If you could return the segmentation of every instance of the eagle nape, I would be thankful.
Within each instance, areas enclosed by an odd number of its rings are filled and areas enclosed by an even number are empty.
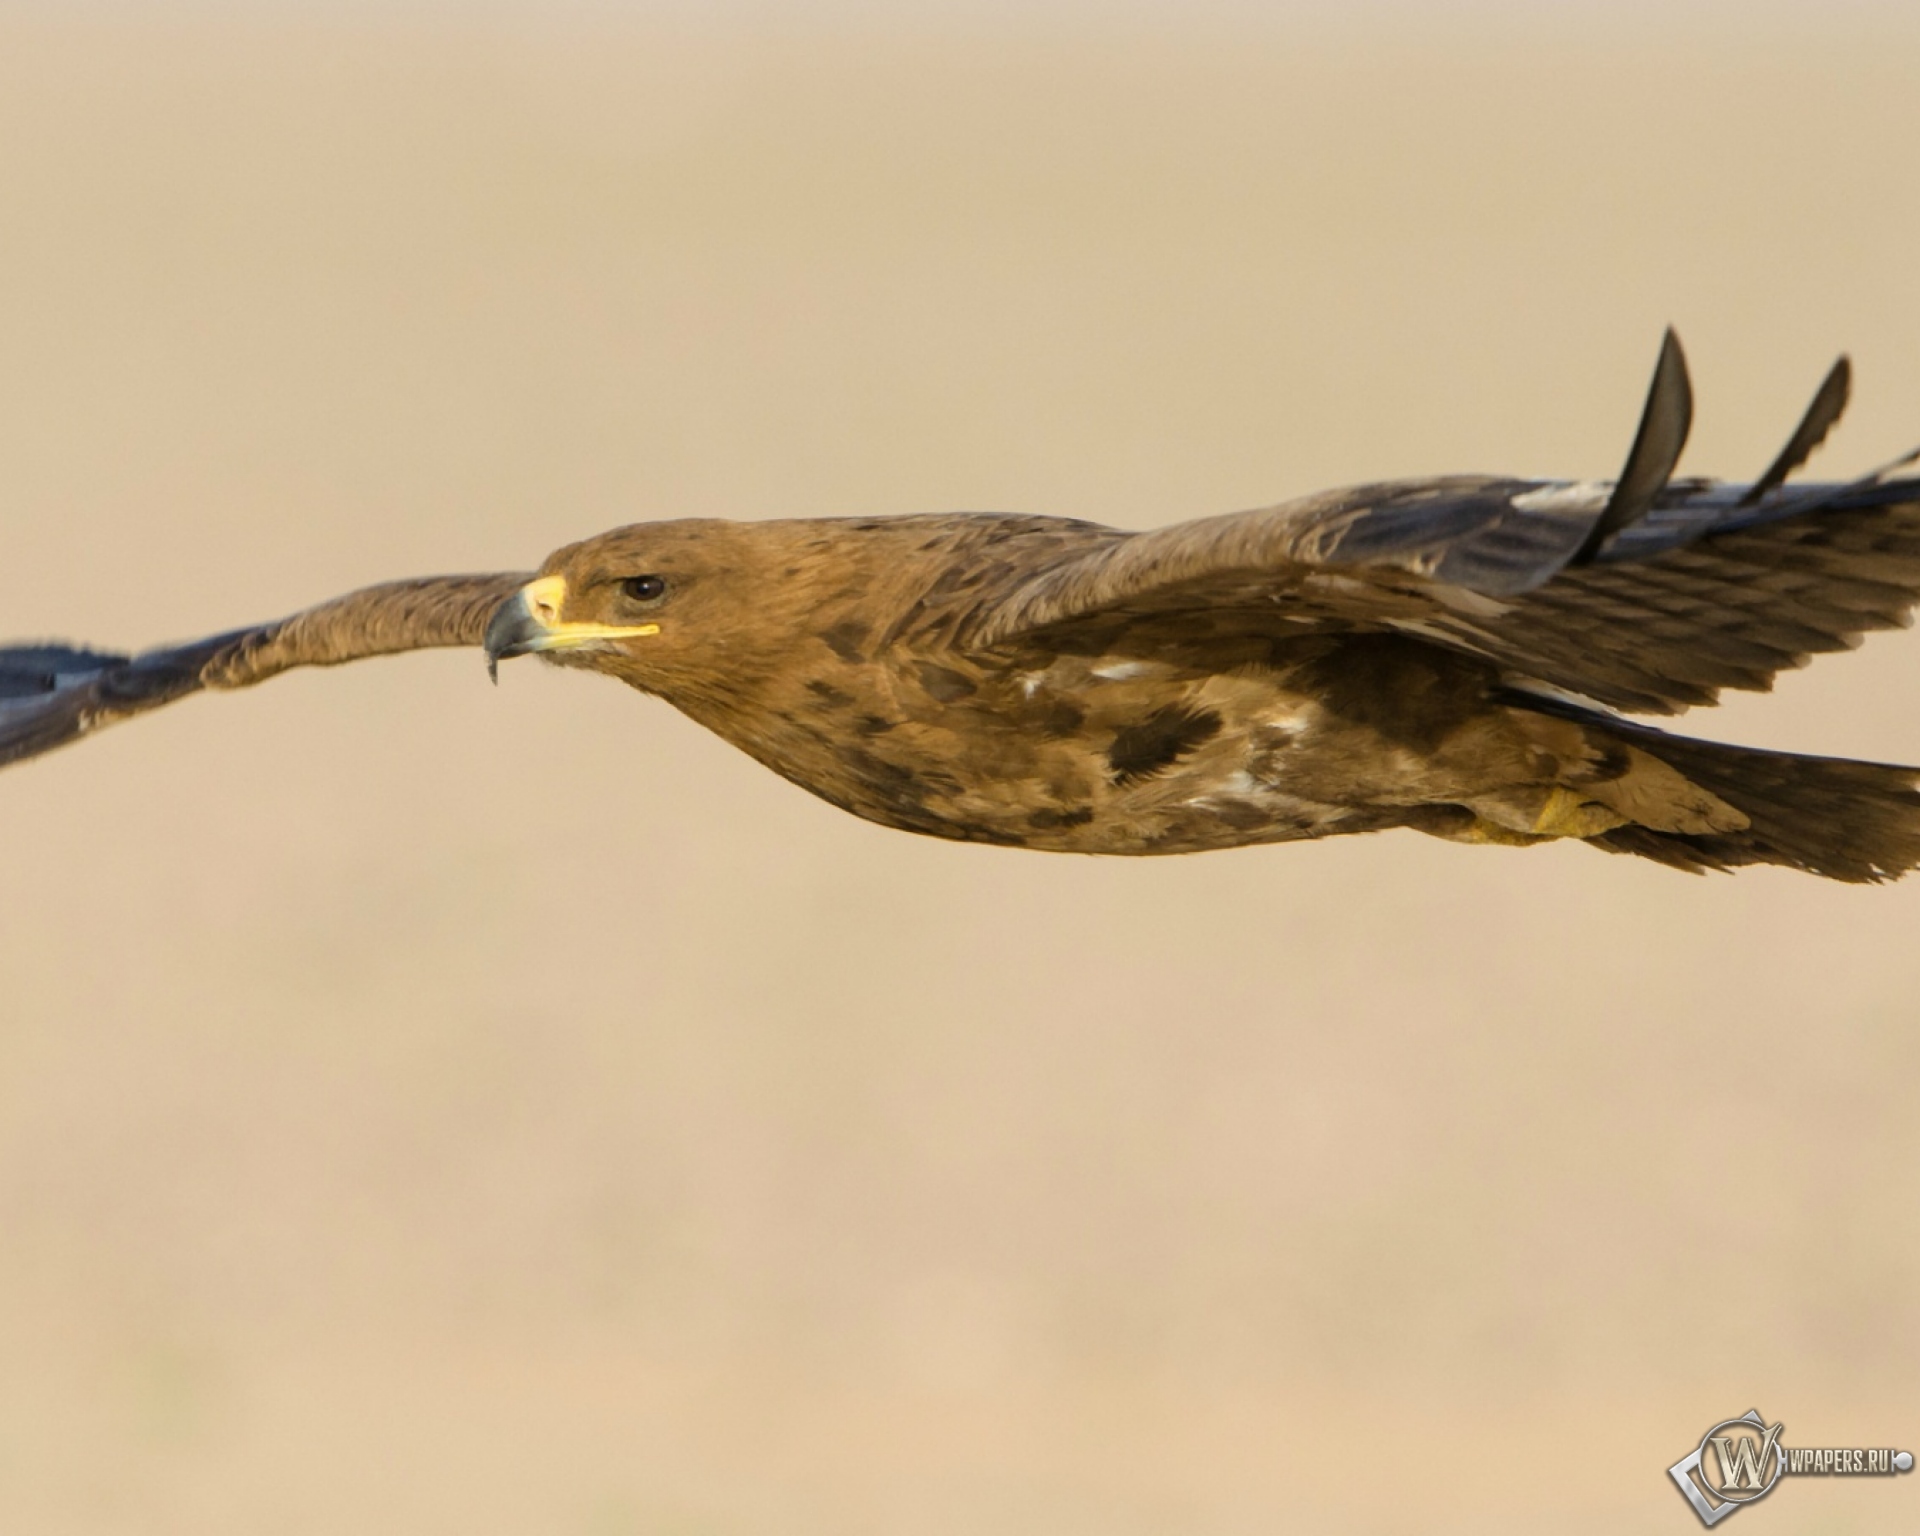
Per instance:
[[[530,571],[386,582],[263,625],[132,655],[52,642],[0,647],[0,764],[21,761],[197,691],[243,688],[289,669],[438,646],[481,647],[490,665],[522,655],[602,673],[670,703],[796,784],[863,818],[931,836],[1063,852],[1147,855],[1405,828],[1460,842],[1520,845],[1570,840],[1696,872],[1770,863],[1847,881],[1884,881],[1920,865],[1920,769],[1724,745],[1671,734],[1630,715],[1672,715],[1907,622],[1920,596],[1920,479],[1899,477],[1914,455],[1851,481],[1791,483],[1845,411],[1852,365],[1837,361],[1770,466],[1750,484],[1675,477],[1694,411],[1684,351],[1668,331],[1625,465],[1613,481],[1459,475],[1362,485],[1139,533],[1049,516],[977,513],[737,522],[706,518],[634,524],[567,546]]]

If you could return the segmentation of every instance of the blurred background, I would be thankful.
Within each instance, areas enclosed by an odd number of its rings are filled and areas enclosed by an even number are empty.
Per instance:
[[[657,704],[597,679],[444,652],[288,677],[255,693],[195,701],[0,779],[0,1529],[40,1533],[1329,1533],[1694,1530],[1665,1471],[1717,1420],[1757,1407],[1795,1444],[1920,1446],[1920,885],[1857,890],[1771,870],[1700,880],[1582,848],[1468,849],[1404,835],[1158,861],[1095,861],[914,840],[816,803]],[[1911,6],[968,5],[72,4],[5,2],[0,25],[0,633],[136,646],[223,629],[400,574],[532,567],[555,545],[634,519],[1019,508],[1145,527],[1359,480],[1454,470],[1608,476],[1626,452],[1662,326],[1680,327],[1700,394],[1689,471],[1751,478],[1774,452],[1836,351],[1855,356],[1858,402],[1817,470],[1857,473],[1920,439],[1920,17]],[[1689,724],[1724,740],[1920,762],[1920,640],[1895,634]],[[1914,1529],[1920,1479],[1790,1482],[1740,1531],[1875,1533]]]

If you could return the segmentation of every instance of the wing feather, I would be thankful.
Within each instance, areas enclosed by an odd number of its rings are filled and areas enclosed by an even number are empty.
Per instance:
[[[1780,454],[1750,487],[1671,479],[1692,419],[1692,392],[1679,339],[1668,329],[1627,463],[1616,482],[1541,482],[1462,477],[1366,486],[1109,541],[1054,562],[975,614],[966,638],[989,648],[1086,627],[1112,638],[1117,625],[1170,625],[1185,638],[1230,628],[1398,630],[1494,660],[1514,682],[1529,680],[1631,711],[1668,713],[1713,700],[1721,688],[1767,689],[1777,672],[1858,643],[1866,631],[1906,624],[1920,593],[1920,481],[1892,479],[1920,450],[1855,482],[1787,490],[1784,484],[1824,440],[1847,406],[1852,370],[1844,356],[1833,366]]]
[[[1774,676],[1818,654],[1853,647],[1868,631],[1905,625],[1920,594],[1920,480],[1772,490],[1756,505],[1742,503],[1745,487],[1675,481],[1642,519],[1608,537],[1590,564],[1574,563],[1611,500],[1610,485],[1456,478],[1350,490],[1132,536],[1066,558],[1037,573],[976,616],[967,638],[981,647],[1006,647],[1030,637],[1135,624],[1266,626],[1276,635],[1323,629],[1400,630],[1488,658],[1507,672],[1632,712],[1669,713],[1714,700],[1722,688],[1766,690]]]
[[[480,645],[492,612],[531,578],[529,572],[410,579],[369,587],[273,622],[132,655],[49,642],[0,647],[0,765],[39,755],[110,724],[203,690],[247,687],[294,667],[335,665],[363,658],[427,648]]]

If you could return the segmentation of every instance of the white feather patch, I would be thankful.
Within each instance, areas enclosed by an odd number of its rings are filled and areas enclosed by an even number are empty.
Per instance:
[[[1587,480],[1555,483],[1511,497],[1510,504],[1520,511],[1553,514],[1598,512],[1607,502],[1612,492],[1612,482]]]

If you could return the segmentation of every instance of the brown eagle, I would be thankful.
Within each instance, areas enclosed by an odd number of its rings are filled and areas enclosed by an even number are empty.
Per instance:
[[[1461,476],[1367,485],[1140,534],[1050,517],[979,513],[757,522],[686,520],[625,526],[556,551],[538,571],[416,579],[371,587],[277,621],[129,656],[52,642],[0,648],[0,764],[26,758],[199,690],[245,687],[288,669],[428,647],[484,646],[489,662],[529,653],[604,673],[666,700],[791,781],[860,816],[911,832],[1051,850],[1116,854],[1174,853],[1404,827],[1459,841],[1525,845],[1564,837],[1694,871],[1770,862],[1852,882],[1891,878],[1920,863],[1920,770],[1706,743],[1624,720],[1620,712],[1671,714],[1733,688],[1766,690],[1776,672],[1905,622],[1920,593],[1920,479],[1896,477],[1920,452],[1847,484],[1787,485],[1843,411],[1850,380],[1842,357],[1772,467],[1749,485],[1672,478],[1691,418],[1683,352],[1668,332],[1636,439],[1617,482],[1571,482]]]

